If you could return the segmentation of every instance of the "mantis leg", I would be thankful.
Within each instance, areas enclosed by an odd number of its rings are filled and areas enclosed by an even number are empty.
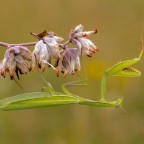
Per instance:
[[[56,92],[53,88],[51,84],[45,80],[45,78],[41,75],[40,75],[43,81],[46,85],[47,86],[42,88],[42,92],[48,92],[52,95],[56,94]]]
[[[71,92],[65,87],[74,86],[86,86],[87,85],[86,80],[87,82],[87,74],[85,69],[83,65],[83,64],[82,62],[82,66],[84,73],[84,77],[85,77],[82,81],[82,77],[78,74],[80,73],[77,73],[78,76],[81,80],[70,82],[66,83],[61,86],[62,91],[66,94],[71,94]],[[82,61],[82,56],[81,58],[81,63]]]
[[[66,83],[61,86],[62,91],[66,94],[73,94],[65,87],[74,86],[85,86],[86,85],[86,81],[85,83],[86,80],[77,80],[79,81],[70,82]]]
[[[59,95],[63,95],[63,94],[55,90],[54,89],[50,83],[46,81],[44,77],[41,75],[40,75],[42,79],[46,85],[47,86],[42,88],[42,92],[48,92],[52,95],[50,96]]]

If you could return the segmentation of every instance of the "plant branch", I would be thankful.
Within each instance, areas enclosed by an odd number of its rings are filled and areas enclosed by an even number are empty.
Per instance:
[[[33,46],[38,42],[31,42],[25,43],[11,44],[3,42],[0,42],[0,46],[6,47],[7,48],[15,46]],[[70,42],[70,40],[67,41],[63,44],[59,44],[59,48],[60,47],[63,49],[67,48],[66,47]]]
[[[9,47],[9,44],[4,42],[0,42],[0,46],[7,47]]]
[[[29,43],[25,43],[13,44],[8,44],[11,46],[9,47],[14,46],[33,46],[38,42],[27,42]]]
[[[63,44],[59,44],[59,47],[63,48],[61,49],[66,49],[68,44],[72,41],[68,40]]]
[[[23,43],[15,44],[11,44],[3,42],[0,42],[0,46],[6,47],[7,48],[15,46],[33,46],[38,42],[33,42]]]

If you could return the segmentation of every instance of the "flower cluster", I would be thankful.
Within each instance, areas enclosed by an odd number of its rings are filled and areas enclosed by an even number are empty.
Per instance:
[[[43,73],[45,69],[45,64],[47,63],[51,64],[51,58],[53,57],[57,59],[61,59],[62,61],[62,55],[61,57],[60,52],[58,42],[63,41],[63,38],[56,36],[57,35],[53,32],[48,32],[46,36],[44,34],[43,38],[41,35],[41,38],[35,46],[34,50],[32,54],[32,68],[33,72],[36,65],[37,64],[39,68],[40,68]]]
[[[79,24],[81,25],[78,25],[75,29],[71,31],[70,35],[70,39],[72,43],[76,45],[76,47],[80,50],[82,55],[88,55],[86,56],[91,57],[94,52],[95,54],[97,50],[98,52],[98,48],[93,44],[91,40],[88,39],[88,37],[92,34],[98,33],[97,32],[97,30],[84,32],[83,29],[83,25]]]
[[[27,47],[17,46],[13,46],[15,47],[11,47],[7,49],[5,53],[4,58],[0,64],[0,74],[4,77],[6,76],[6,72],[10,73],[9,74],[11,79],[15,78],[14,77],[14,73],[15,71],[17,76],[19,79],[19,73],[21,74],[25,74],[32,69],[31,68],[31,67],[28,61],[31,61],[32,57],[31,56],[31,51],[26,48]]]
[[[63,59],[62,61],[58,59],[56,62],[55,67],[57,67],[57,75],[58,77],[61,71],[64,75],[64,78],[68,72],[69,73],[72,75],[76,72],[74,71],[80,70],[80,60],[78,52],[78,49],[76,48],[68,48],[66,49],[61,51],[61,56],[62,54]]]
[[[7,71],[9,74],[11,79],[15,78],[14,77],[14,71],[19,79],[19,73],[21,74],[25,74],[29,71],[34,71],[36,67],[40,68],[41,72],[45,71],[46,64],[53,68],[56,72],[57,76],[59,76],[61,72],[62,74],[63,72],[64,78],[68,73],[72,75],[77,71],[79,71],[81,67],[80,60],[80,56],[85,55],[89,56],[90,58],[94,52],[95,54],[98,49],[88,38],[91,34],[96,34],[97,30],[91,31],[87,31],[87,32],[83,31],[83,25],[80,24],[72,30],[70,32],[69,36],[69,40],[63,44],[60,44],[64,39],[53,32],[47,32],[45,31],[39,34],[30,33],[33,35],[39,40],[38,42],[26,44],[18,44],[12,45],[8,44],[7,46],[8,48],[5,53],[4,58],[1,62],[0,65],[0,74],[5,77]],[[34,45],[34,49],[32,53],[27,47],[24,47],[24,45],[28,46],[30,45]],[[71,49],[68,45],[71,43],[76,46],[75,47]],[[52,64],[51,63],[52,57],[56,61],[54,65]],[[29,61],[32,61],[32,66],[30,65]]]

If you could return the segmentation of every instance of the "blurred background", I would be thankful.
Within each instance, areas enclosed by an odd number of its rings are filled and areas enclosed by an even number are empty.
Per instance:
[[[140,52],[140,38],[144,33],[144,0],[124,0],[119,1],[111,0],[107,1],[103,0],[90,0],[86,1],[80,0],[63,1],[55,0],[24,0],[16,0],[10,1],[6,0],[1,2],[0,15],[0,41],[11,43],[17,43],[35,41],[37,40],[29,34],[32,32],[38,33],[44,30],[50,31],[54,31],[66,41],[68,38],[69,31],[79,24],[83,24],[85,30],[89,30],[98,29],[98,34],[91,36],[92,41],[99,47],[100,51],[91,58],[85,57],[83,59],[83,64],[85,68],[88,76],[87,87],[76,87],[70,88],[71,91],[83,97],[92,98],[90,99],[98,100],[100,96],[100,82],[103,71],[121,60],[124,60],[134,58],[138,56]],[[77,105],[73,105],[35,109],[14,111],[0,111],[0,143],[5,144],[97,144],[144,144],[144,82],[143,77],[139,78],[131,78],[113,77],[108,79],[107,92],[107,96],[109,100],[115,100],[120,97],[124,98],[123,108],[128,112],[121,111],[121,109],[107,108],[101,108]],[[41,91],[41,88],[45,85],[40,77],[39,71],[25,75],[21,75],[19,83],[25,89],[23,90],[17,85],[15,81],[11,81],[8,75],[6,78],[0,77],[0,97],[6,97],[28,92]],[[80,78],[76,75],[72,76],[68,76],[64,79],[62,76],[58,78],[53,70],[48,67],[43,75],[49,81],[55,89],[60,90],[60,85],[65,82],[77,80]],[[143,64],[144,58],[134,66],[143,72],[144,68]],[[6,48],[0,47],[0,59],[2,60]],[[84,74],[83,69],[80,74]],[[29,50],[33,50],[32,46]]]

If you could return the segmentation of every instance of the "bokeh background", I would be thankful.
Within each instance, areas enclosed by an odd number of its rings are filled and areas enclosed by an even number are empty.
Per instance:
[[[85,29],[88,30],[98,29],[98,33],[90,37],[100,50],[101,51],[92,57],[93,58],[84,57],[83,62],[88,76],[87,87],[76,87],[70,88],[71,91],[81,96],[93,99],[99,99],[100,93],[100,82],[102,74],[106,68],[110,67],[118,61],[137,57],[140,52],[140,38],[144,33],[144,0],[117,0],[119,1],[111,0],[90,0],[86,1],[82,0],[62,0],[64,1],[56,0],[14,0],[10,1],[6,0],[1,2],[0,15],[0,41],[12,43],[17,43],[35,41],[37,40],[29,34],[32,32],[38,33],[44,30],[50,31],[54,31],[60,36],[67,40],[69,31],[79,24],[83,24]],[[114,100],[120,97],[124,98],[123,106],[127,112],[122,111],[121,109],[101,108],[77,105],[73,105],[26,110],[14,111],[0,111],[0,143],[5,144],[97,144],[144,144],[144,138],[144,82],[143,77],[139,78],[118,78],[114,77],[108,79],[107,94],[108,100]],[[45,85],[40,77],[39,72],[31,73],[21,76],[19,82],[24,89],[23,90],[17,85],[15,81],[11,81],[8,76],[6,78],[0,77],[0,97],[7,97],[26,92],[41,91],[41,88]],[[54,71],[49,68],[47,68],[43,76],[51,83],[55,89],[60,90],[60,85],[65,82],[77,80],[80,78],[76,75],[72,76],[67,76],[64,80],[62,77],[57,78]],[[143,72],[144,68],[143,63],[144,59],[143,57],[140,62],[135,66]],[[6,48],[0,47],[0,59],[2,60],[5,49]],[[33,51],[33,46],[29,48]],[[81,71],[81,75],[84,75],[83,71]]]

